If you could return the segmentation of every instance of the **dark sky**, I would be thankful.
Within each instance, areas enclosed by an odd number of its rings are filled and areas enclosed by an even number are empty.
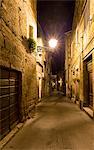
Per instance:
[[[37,7],[38,21],[41,26],[43,31],[46,36],[46,38],[47,40],[53,37],[57,38],[59,42],[59,44],[58,48],[53,55],[53,74],[62,70],[64,70],[64,33],[70,30],[71,30],[73,17],[74,10],[74,6],[75,4],[74,0],[60,0],[54,1],[56,0],[38,0]]]

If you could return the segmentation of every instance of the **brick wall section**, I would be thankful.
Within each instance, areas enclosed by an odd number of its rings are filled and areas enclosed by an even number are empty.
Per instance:
[[[20,113],[21,111],[21,116],[22,120],[25,116],[25,119],[29,114],[29,113],[35,105],[37,102],[38,95],[37,93],[37,89],[36,70],[36,59],[34,54],[27,53],[28,49],[28,45],[27,44],[26,39],[28,36],[28,27],[29,23],[34,25],[34,36],[35,40],[37,38],[36,33],[37,28],[36,25],[36,19],[34,14],[31,8],[31,4],[29,0],[4,0],[0,1],[0,46],[0,65],[20,71],[22,74],[22,91],[21,108]]]

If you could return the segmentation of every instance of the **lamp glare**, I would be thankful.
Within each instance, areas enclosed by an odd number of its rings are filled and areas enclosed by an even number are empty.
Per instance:
[[[49,41],[49,45],[51,48],[55,48],[57,45],[57,40],[55,39],[50,39]]]

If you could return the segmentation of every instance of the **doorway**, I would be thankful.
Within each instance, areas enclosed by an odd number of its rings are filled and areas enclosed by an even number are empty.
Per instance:
[[[88,101],[89,107],[93,108],[93,79],[92,66],[92,60],[87,63],[88,79]]]
[[[83,84],[84,82],[84,102],[85,106],[87,106],[91,108],[92,110],[93,106],[93,79],[92,64],[92,55],[90,55],[84,62],[84,67],[83,72],[84,70],[83,74],[84,72]]]
[[[42,80],[43,79],[39,78],[39,99],[43,98],[42,97]]]
[[[14,128],[17,123],[18,125],[19,119],[19,96],[21,89],[19,89],[20,85],[19,84],[19,77],[20,72],[10,69],[4,67],[0,67],[0,140]],[[21,79],[20,80],[21,82]]]

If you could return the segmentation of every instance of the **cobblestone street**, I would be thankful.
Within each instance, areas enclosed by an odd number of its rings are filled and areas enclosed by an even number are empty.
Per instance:
[[[30,119],[26,122],[24,126],[12,139],[3,149],[4,150],[94,150],[94,124],[93,120],[88,117],[85,113],[79,109],[78,105],[74,104],[70,102],[71,101],[67,102],[66,98],[55,97],[51,97],[51,98],[45,100],[38,104],[37,110],[34,119]]]

